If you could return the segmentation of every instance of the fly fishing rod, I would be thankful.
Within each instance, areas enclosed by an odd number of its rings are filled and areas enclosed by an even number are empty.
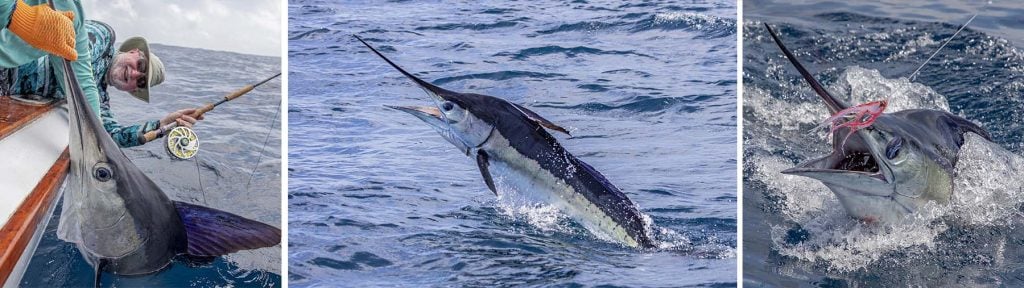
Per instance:
[[[175,159],[184,160],[192,158],[198,153],[199,147],[199,140],[197,134],[190,128],[183,126],[179,126],[178,122],[175,121],[139,136],[140,143],[146,143],[162,137],[166,136],[165,147],[169,155]],[[235,99],[251,91],[255,88],[281,75],[281,72],[254,84],[248,85],[225,96],[218,102],[206,104],[205,106],[196,109],[196,111],[188,115],[194,118],[198,118],[222,104]]]

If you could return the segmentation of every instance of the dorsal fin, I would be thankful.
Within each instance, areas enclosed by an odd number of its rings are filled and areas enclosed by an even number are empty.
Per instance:
[[[787,58],[795,67],[812,88],[823,100],[830,110],[830,114],[834,114],[846,108],[846,105],[834,97],[811,75],[782,42],[773,29],[766,23],[764,24],[774,41],[779,47]]]
[[[568,130],[560,126],[555,124],[536,113],[522,106],[514,103],[510,103],[515,107],[521,112],[528,118],[541,126],[552,130],[561,132],[567,135],[571,136]]]
[[[373,52],[401,73],[412,80],[424,89],[433,94],[438,95],[456,94],[456,93],[442,88],[432,84],[417,77],[408,72],[390,60],[381,53],[358,36],[357,35],[353,35],[355,38],[367,47]]]
[[[961,133],[970,132],[977,134],[981,136],[988,141],[992,141],[990,133],[982,127],[964,118],[960,117],[956,115],[950,114],[952,116],[948,118],[949,122],[957,127]]]

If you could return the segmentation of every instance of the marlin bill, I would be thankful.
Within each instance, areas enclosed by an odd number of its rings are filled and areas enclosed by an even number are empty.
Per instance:
[[[515,192],[529,194],[533,200],[554,206],[599,237],[612,239],[629,247],[642,248],[656,247],[650,225],[638,207],[621,191],[596,170],[567,151],[548,130],[569,135],[569,131],[521,105],[488,95],[450,91],[422,80],[401,68],[359,37],[354,37],[386,62],[414,82],[434,100],[435,106],[387,106],[413,115],[426,123],[461,152],[475,160],[486,187],[496,195]]]

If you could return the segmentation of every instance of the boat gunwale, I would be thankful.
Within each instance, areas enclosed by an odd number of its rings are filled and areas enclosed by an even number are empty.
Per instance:
[[[68,150],[66,147],[59,157],[32,191],[22,202],[0,230],[0,281],[6,287],[14,269],[22,258],[24,250],[29,244],[35,235],[42,232],[39,224],[44,223],[50,218],[47,212],[52,212],[58,198],[57,196],[68,172],[70,159]]]

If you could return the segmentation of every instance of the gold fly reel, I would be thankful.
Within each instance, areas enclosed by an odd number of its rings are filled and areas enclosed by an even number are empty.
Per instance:
[[[178,126],[169,131],[165,137],[166,141],[165,146],[169,155],[174,158],[180,160],[186,160],[192,158],[198,153],[199,147],[198,137],[191,128],[182,126]]]

